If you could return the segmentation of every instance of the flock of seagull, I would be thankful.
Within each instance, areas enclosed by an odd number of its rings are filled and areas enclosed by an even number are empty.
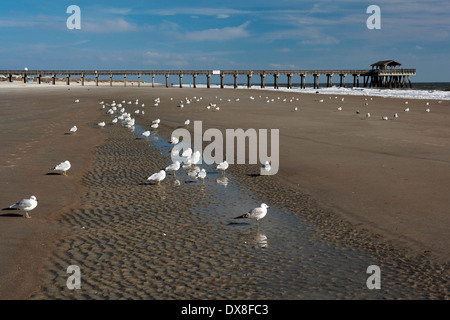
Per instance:
[[[168,165],[166,168],[154,173],[147,178],[148,181],[155,181],[159,186],[166,177],[166,172],[172,172],[176,178],[176,172],[182,168],[190,169],[195,168],[192,175],[197,179],[201,179],[203,183],[207,175],[205,168],[200,169],[197,165],[200,159],[200,155],[199,151],[193,152],[189,146],[181,155],[181,162],[177,160]],[[114,100],[109,104],[101,100],[102,109],[109,107],[106,113],[115,116],[110,123],[114,124],[121,122],[123,127],[134,129],[135,121],[130,112],[126,112],[125,105],[139,105],[139,100],[123,102],[118,104]],[[24,211],[27,218],[31,218],[28,213],[37,207],[39,200],[33,195],[26,199],[23,199],[3,210],[15,209]],[[268,204],[263,203],[258,207],[250,210],[242,215],[235,218],[253,218],[257,221],[263,218],[267,213]],[[51,168],[56,171],[61,171],[64,176],[67,176],[67,172],[71,167],[71,163],[67,160]],[[183,109],[185,105],[189,105],[193,101],[201,101],[202,97],[194,97],[193,99],[185,98],[176,106]],[[226,160],[217,165],[216,170],[221,170],[224,177],[229,166]],[[204,108],[207,110],[219,111],[221,108],[214,103],[210,103]],[[161,119],[154,119],[150,127],[156,130],[160,124]],[[270,164],[267,160],[262,167],[262,172],[269,172],[271,168]],[[77,132],[78,128],[75,124],[69,131],[74,136]],[[169,142],[174,145],[178,144],[178,139],[172,136]],[[151,134],[151,130],[146,130],[141,135],[148,138]],[[157,107],[161,101],[159,97],[154,100],[153,106]],[[145,114],[145,110],[135,109],[134,114]],[[103,121],[96,124],[101,128],[106,126],[106,122]],[[267,103],[274,102],[274,98],[265,97]],[[179,154],[179,150],[174,146],[172,152]],[[300,99],[292,97],[289,102],[297,101]],[[186,126],[190,124],[190,119],[183,122]],[[382,116],[382,120],[389,120],[388,116]],[[403,112],[409,112],[410,108],[406,107]],[[426,107],[425,112],[430,113],[430,108]],[[398,113],[394,113],[393,117],[398,119]],[[368,112],[365,117],[370,118],[371,114]],[[292,111],[298,111],[297,105]],[[343,107],[338,107],[337,110],[342,111]],[[287,102],[289,98],[284,98],[283,101]],[[227,99],[226,102],[232,102],[232,99]],[[250,96],[251,101],[256,97]],[[76,98],[75,103],[81,101]],[[325,102],[321,98],[318,102]],[[239,101],[239,98],[235,98],[234,101]],[[364,106],[369,106],[367,101]],[[429,107],[429,101],[425,104]],[[359,109],[355,113],[360,114]],[[216,99],[223,100],[216,96]],[[405,105],[409,105],[406,100]],[[140,105],[143,108],[145,104]],[[343,97],[340,101],[344,101]]]
[[[188,169],[195,178],[204,181],[207,175],[205,168],[200,168],[196,165],[199,163],[201,156],[199,151],[192,152],[192,148],[188,147],[181,155],[181,161],[175,160],[164,169],[151,175],[146,179],[149,181],[155,181],[159,186],[166,177],[166,171],[171,171],[175,177],[177,171],[181,168]],[[115,124],[121,122],[122,126],[129,128],[134,130],[135,120],[125,109],[126,100],[121,103],[117,103],[113,100],[110,104],[101,101],[102,109],[109,107],[106,113],[115,116],[110,123]],[[2,210],[21,210],[25,212],[26,218],[31,218],[29,212],[33,210],[37,207],[38,203],[37,197],[33,195],[26,199],[23,199]],[[235,218],[251,218],[257,221],[263,218],[267,213],[268,206],[263,203],[259,207],[254,208],[243,214]],[[52,170],[61,171],[63,176],[67,176],[67,172],[71,167],[70,161],[66,160],[53,167]],[[222,171],[222,176],[225,177],[225,172],[229,167],[229,163],[225,160],[217,165],[216,170]],[[154,119],[150,127],[156,130],[159,126],[161,119]],[[193,100],[186,98],[176,107],[183,108],[185,104],[190,104]],[[211,103],[205,109],[210,110],[218,111],[221,109],[215,104]],[[69,129],[70,134],[75,136],[79,128],[75,125]],[[176,145],[180,141],[175,137],[171,137],[169,143]],[[151,130],[146,130],[141,135],[148,138],[151,134]],[[270,165],[268,161],[262,166],[265,170],[270,171]],[[127,105],[139,105],[139,101],[137,98],[134,102],[128,101]],[[135,109],[134,114],[145,114],[145,110]],[[106,127],[106,122],[102,121],[96,124],[101,128]],[[160,102],[160,98],[154,99],[154,106],[157,107]],[[172,151],[179,154],[179,150],[175,146]],[[186,126],[190,124],[190,119],[183,122]],[[194,97],[197,102],[203,99]],[[76,99],[74,103],[79,103],[80,99]],[[146,104],[141,104],[142,108]],[[226,101],[230,102],[231,98]],[[239,99],[234,100],[239,102]],[[224,185],[228,184],[225,181]]]

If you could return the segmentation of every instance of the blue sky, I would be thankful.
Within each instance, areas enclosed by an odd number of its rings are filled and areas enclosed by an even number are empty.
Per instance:
[[[402,63],[404,68],[417,68],[417,76],[413,77],[413,81],[450,81],[450,0],[396,0],[361,1],[353,0],[340,1],[284,0],[173,1],[61,0],[19,0],[15,1],[0,1],[0,69],[21,69],[26,66],[30,69],[313,69],[368,68],[371,63],[379,60],[394,59]],[[70,15],[66,11],[69,5],[78,5],[81,10],[81,30],[69,30],[65,24]],[[365,24],[370,15],[366,11],[369,5],[378,5],[381,10],[381,29],[369,30]]]

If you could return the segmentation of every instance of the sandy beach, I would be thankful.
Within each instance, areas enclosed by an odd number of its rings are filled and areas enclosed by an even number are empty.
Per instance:
[[[450,186],[450,101],[318,94],[256,90],[195,88],[60,86],[1,83],[0,88],[0,128],[2,132],[0,178],[3,186],[0,199],[2,209],[33,194],[40,202],[27,220],[20,211],[0,211],[0,299],[375,299],[449,299],[450,223],[448,190]],[[210,165],[204,183],[189,176],[187,170],[180,170],[176,177],[169,173],[160,187],[146,180],[149,175],[170,164],[170,146],[167,142],[173,129],[182,127],[192,131],[193,125],[183,126],[186,119],[203,122],[203,129],[280,129],[280,169],[275,176],[259,176],[260,165],[231,165],[224,177]],[[127,111],[145,110],[145,114],[134,114],[137,126],[134,131],[110,122],[115,117],[107,114],[98,102],[136,101],[139,105],[123,104]],[[269,212],[257,228],[254,221],[237,221],[232,218],[261,203],[270,204]],[[82,290],[69,290],[66,286],[68,265],[79,265],[82,271]],[[381,266],[382,290],[368,290],[366,268],[373,264]],[[53,172],[51,168],[66,159],[73,163],[67,177]],[[158,118],[162,120],[157,131],[150,128],[151,121]],[[153,130],[148,140],[139,134],[142,130]],[[205,108],[210,103],[218,104],[220,111]],[[73,124],[79,127],[76,135],[68,133]],[[187,98],[192,101],[183,108],[176,107]],[[104,129],[96,125],[105,120]],[[156,97],[162,101],[154,107]]]

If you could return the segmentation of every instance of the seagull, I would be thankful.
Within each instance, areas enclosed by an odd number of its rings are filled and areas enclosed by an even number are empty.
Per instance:
[[[261,203],[260,207],[255,208],[250,210],[242,215],[234,218],[235,219],[245,218],[256,219],[257,222],[257,224],[260,219],[264,218],[267,213],[267,208],[269,208],[269,206],[267,204],[263,203]]]
[[[403,111],[408,112],[410,111],[410,110],[409,106],[408,108],[407,108]]]
[[[75,126],[73,126],[70,130],[71,133],[76,134],[77,128],[76,124]]]
[[[388,117],[384,116],[383,118],[382,116],[382,120],[388,120]]]
[[[394,115],[394,118],[398,118],[398,114],[396,112]]]
[[[216,169],[219,170],[221,170],[223,175],[225,174],[225,171],[229,166],[228,162],[226,160],[223,162],[219,163],[219,164]]]
[[[115,118],[110,122],[114,123],[117,123],[118,122],[118,118],[117,117]]]
[[[173,171],[174,177],[176,177],[176,170],[177,172],[180,168],[180,163],[179,161],[175,161],[164,169],[166,170],[164,171]]]
[[[367,118],[370,118],[371,116],[370,112],[369,114],[368,112],[366,115]]]
[[[296,107],[295,106],[294,111],[298,111],[298,107]]]
[[[185,125],[189,125],[190,124],[190,120],[186,120],[184,123]]]
[[[105,122],[99,122],[98,125],[100,127],[104,127],[105,126]]]
[[[177,144],[179,141],[179,139],[175,137],[172,136],[170,141],[168,142],[171,144]]]
[[[150,126],[152,127],[150,128],[157,129],[159,125],[157,124],[159,123],[154,123]]]
[[[157,184],[160,185],[160,182],[165,179],[166,175],[166,174],[165,170],[161,170],[158,172],[153,174],[149,177],[146,179],[149,180],[157,181]]]
[[[67,160],[63,162],[62,162],[53,168],[51,169],[58,171],[62,171],[64,176],[67,176],[67,173],[66,173],[71,167],[71,163]]]
[[[190,147],[188,148],[187,149],[183,151],[182,156],[182,157],[186,157],[189,158],[192,154],[193,152],[191,148]]]
[[[27,218],[31,218],[28,213],[28,211],[30,211],[34,209],[38,204],[37,198],[34,196],[32,196],[28,199],[23,199],[12,205],[8,208],[4,209],[4,210],[11,209],[21,210],[25,211],[26,216]]]
[[[81,100],[77,99],[76,98],[75,103],[79,103],[79,101]]]
[[[342,110],[342,107],[338,107],[337,110],[340,111]]]
[[[270,161],[266,161],[264,165],[262,167],[262,171],[260,171],[265,173],[263,174],[268,174],[269,171],[270,173],[271,167],[271,166],[269,162]]]
[[[143,136],[148,137],[150,136],[150,132],[148,129],[146,132],[145,130],[142,134]]]
[[[200,171],[201,172],[198,172],[196,177],[197,179],[199,178],[203,180],[203,184],[204,182],[204,180],[206,176],[206,171],[203,167]]]
[[[152,121],[152,123],[153,123],[156,124],[154,123],[159,124],[160,123],[160,119],[159,118]]]
[[[424,111],[429,112],[430,112],[430,109],[428,108]]]

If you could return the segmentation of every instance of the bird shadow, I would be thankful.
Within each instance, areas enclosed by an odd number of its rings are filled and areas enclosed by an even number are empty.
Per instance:
[[[65,132],[64,135],[73,135],[69,132]]]
[[[44,174],[48,176],[53,175],[63,175],[61,173],[51,172],[47,172],[49,173]]]
[[[262,175],[258,173],[250,173],[252,174],[248,174],[246,175],[253,178],[257,177],[261,177]]]
[[[5,214],[0,214],[0,217],[23,217],[23,214],[15,213],[3,213]],[[12,210],[9,208],[4,208],[1,210]]]
[[[250,224],[247,222],[235,222],[231,221],[226,225],[233,226],[246,226]]]

